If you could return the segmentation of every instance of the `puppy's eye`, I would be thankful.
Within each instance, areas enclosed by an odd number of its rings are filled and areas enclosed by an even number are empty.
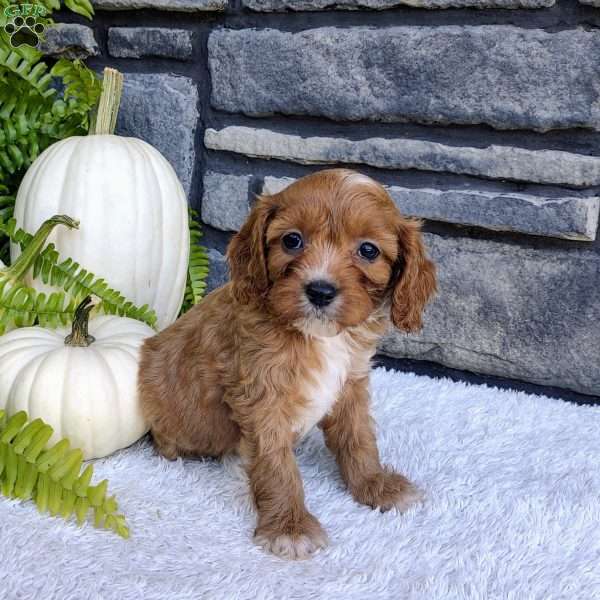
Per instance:
[[[379,256],[380,252],[378,248],[373,244],[369,242],[364,242],[359,246],[358,253],[361,257],[369,261],[373,261]]]
[[[282,243],[285,249],[292,251],[296,251],[302,249],[304,245],[303,239],[300,233],[296,232],[291,232],[286,234],[282,238]]]

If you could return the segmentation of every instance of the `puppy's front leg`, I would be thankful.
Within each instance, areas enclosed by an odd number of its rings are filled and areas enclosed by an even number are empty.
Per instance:
[[[327,537],[316,518],[309,513],[304,504],[304,493],[301,479],[293,452],[292,434],[283,423],[266,428],[263,423],[260,429],[244,434],[240,448],[241,454],[246,460],[248,474],[258,514],[258,521],[254,540],[265,549],[283,558],[292,559],[305,559],[327,544]]]
[[[372,420],[369,413],[368,377],[347,381],[338,400],[330,414],[324,418],[320,424],[324,432],[326,444],[336,457],[343,478],[355,500],[365,505],[385,511],[395,507],[402,511],[417,501],[422,500],[422,493],[404,476],[383,467],[380,462]]]

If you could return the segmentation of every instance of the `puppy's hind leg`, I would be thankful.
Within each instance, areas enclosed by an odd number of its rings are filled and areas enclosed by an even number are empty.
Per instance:
[[[239,426],[232,420],[230,407],[222,401],[222,391],[217,387],[209,393],[201,394],[197,391],[188,396],[187,402],[174,403],[170,412],[151,421],[151,430],[158,453],[172,461],[178,457],[210,457],[217,458],[238,448],[240,437]]]
[[[152,436],[154,443],[155,447],[161,456],[169,460],[174,460],[181,455],[178,449],[176,444],[171,440],[163,436],[158,432],[152,429]]]

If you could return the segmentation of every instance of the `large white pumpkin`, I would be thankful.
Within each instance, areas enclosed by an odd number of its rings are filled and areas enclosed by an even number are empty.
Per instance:
[[[49,240],[54,243],[62,256],[72,258],[139,306],[147,304],[157,312],[157,329],[164,328],[176,319],[184,297],[189,253],[188,207],[184,191],[172,167],[160,152],[142,140],[113,135],[122,91],[123,75],[114,69],[106,67],[97,111],[88,136],[73,136],[48,147],[29,168],[18,191],[14,213],[18,225],[26,231],[35,231],[42,221],[55,214],[66,214],[80,221],[81,229],[74,235],[60,231],[54,231]],[[40,290],[49,292],[46,286],[30,277],[25,282]],[[11,245],[11,256],[13,263],[21,248],[16,245]]]
[[[26,231],[35,231],[45,219],[56,214],[66,214],[80,221],[80,231],[55,230],[47,240],[54,243],[62,258],[70,257],[97,276],[105,279],[111,287],[139,306],[147,304],[157,312],[157,329],[163,329],[176,319],[182,304],[186,284],[189,250],[188,208],[185,193],[172,167],[160,152],[142,140],[106,134],[75,136],[58,142],[46,149],[29,168],[18,191],[14,213],[18,226]],[[25,280],[27,284],[46,292],[53,291],[29,275]],[[13,261],[20,252],[19,246],[12,244],[10,257]]]
[[[69,439],[72,447],[82,449],[85,459],[102,457],[131,444],[141,437],[147,430],[138,402],[137,385],[138,355],[143,340],[156,332],[147,325],[133,319],[111,316],[99,316],[89,322],[89,332],[95,339],[88,347],[75,347],[64,344],[69,329],[50,330],[39,327],[28,327],[14,330],[0,337],[0,408],[11,414],[21,410],[26,410],[31,420],[40,417],[54,428],[51,445],[65,437]]]

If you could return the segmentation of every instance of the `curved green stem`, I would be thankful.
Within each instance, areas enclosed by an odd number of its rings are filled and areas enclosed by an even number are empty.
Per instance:
[[[116,126],[117,117],[122,93],[123,81],[123,75],[119,71],[106,67],[103,73],[102,91],[96,115],[89,132],[90,135],[99,134],[113,134]]]
[[[6,279],[14,281],[20,281],[31,267],[43,248],[49,235],[56,225],[64,225],[72,229],[78,229],[79,222],[65,215],[55,215],[44,222],[33,236],[30,242],[11,266],[0,271],[0,276]]]
[[[75,347],[87,347],[95,341],[94,337],[88,334],[89,313],[94,308],[91,297],[87,296],[78,306],[75,313],[72,325],[72,331],[64,340],[65,345]]]

